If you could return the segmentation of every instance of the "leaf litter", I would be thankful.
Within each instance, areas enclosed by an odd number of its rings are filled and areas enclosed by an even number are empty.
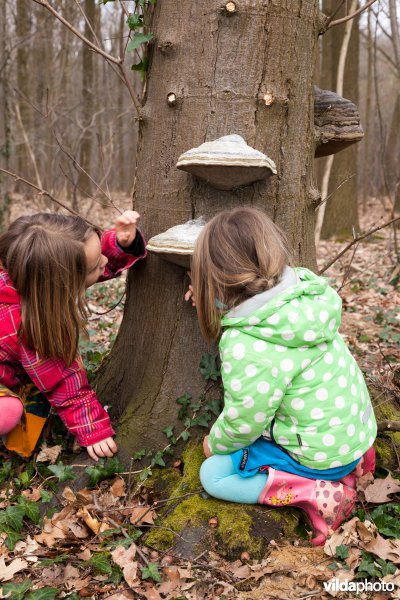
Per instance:
[[[323,548],[313,548],[303,539],[272,541],[263,560],[253,560],[245,548],[240,560],[229,561],[210,550],[193,563],[173,554],[156,552],[140,541],[141,534],[157,520],[157,506],[144,495],[127,496],[127,483],[122,475],[103,482],[94,489],[73,490],[67,486],[54,506],[39,521],[25,519],[18,538],[11,540],[6,526],[0,536],[0,596],[18,600],[49,600],[56,597],[87,598],[166,600],[186,600],[234,598],[249,600],[328,598],[354,598],[353,593],[325,591],[323,583],[334,579],[352,581],[365,575],[394,584],[393,593],[374,593],[374,600],[400,598],[399,481],[390,472],[383,480],[365,476],[358,481],[358,496],[362,509],[329,538]],[[331,282],[340,292],[343,302],[342,334],[351,347],[370,384],[391,392],[398,402],[399,397],[400,323],[394,308],[400,304],[398,286],[399,276],[392,261],[393,243],[390,231],[384,229],[359,245],[353,257],[351,251],[332,266],[327,273]],[[83,352],[94,371],[115,337],[122,317],[122,303],[109,314],[100,315],[120,299],[125,284],[122,278],[116,286],[92,292],[89,301],[93,310],[91,342]],[[33,474],[33,483],[19,492],[29,506],[48,502],[53,493],[45,490],[43,483],[37,484]],[[317,250],[320,268],[346,244],[333,241],[321,241]],[[383,202],[374,201],[361,219],[364,231],[376,224],[378,209],[387,218],[388,211]],[[62,451],[61,444],[42,447],[36,458],[36,463],[55,465]],[[0,493],[0,509],[18,506],[16,491],[7,479]],[[17,511],[8,515],[14,524],[20,518]],[[211,519],[209,528],[218,528],[218,521]],[[365,600],[371,596],[360,594]]]

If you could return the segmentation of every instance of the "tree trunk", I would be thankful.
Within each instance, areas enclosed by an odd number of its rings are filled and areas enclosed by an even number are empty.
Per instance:
[[[147,91],[139,135],[134,206],[143,216],[143,230],[148,238],[172,226],[200,216],[208,218],[224,209],[246,204],[261,207],[285,230],[299,263],[312,267],[316,264],[313,238],[315,201],[318,195],[311,182],[313,151],[313,69],[317,42],[318,1],[314,0],[266,3],[262,0],[243,0],[231,17],[216,0],[199,3],[172,0],[157,3],[151,28],[156,37],[148,76]],[[194,309],[182,300],[188,281],[185,270],[153,255],[135,267],[129,276],[125,314],[118,338],[111,355],[99,377],[98,388],[101,397],[120,416],[119,441],[124,457],[141,447],[161,447],[164,427],[176,421],[177,406],[174,400],[186,390],[197,398],[206,386],[199,373],[200,358],[206,347],[201,339]],[[181,153],[204,142],[232,133],[242,134],[248,144],[270,156],[277,165],[278,175],[267,182],[263,181],[229,192],[217,190],[174,167]],[[167,103],[167,94],[176,93],[177,101],[173,107]],[[268,93],[273,102],[266,102],[264,96]]]
[[[31,31],[32,15],[32,3],[25,0],[21,0],[16,4],[15,23],[15,28],[18,45],[16,60],[17,68],[17,89],[27,98],[31,98],[31,81],[29,65],[29,46],[27,39]],[[31,109],[27,102],[19,96],[14,95],[15,101],[19,108],[21,119],[21,125],[19,129],[18,136],[19,143],[16,149],[17,166],[16,168],[17,172],[22,173],[29,178],[31,173],[28,166],[32,163],[29,154],[29,150],[23,136],[22,129],[29,134],[31,127]],[[29,190],[23,185],[24,194],[30,194]],[[22,189],[21,185],[17,183],[14,188],[17,190]]]
[[[325,239],[336,236],[347,236],[352,234],[353,228],[357,229],[359,225],[357,205],[357,158],[358,146],[354,145],[334,156],[327,196],[333,193],[345,179],[349,179],[326,203],[324,219],[321,230],[321,238]],[[323,38],[322,66],[321,73],[322,80],[320,88],[336,90],[336,83],[340,53],[345,26],[334,28],[326,33]],[[347,54],[343,90],[338,93],[358,105],[358,79],[359,49],[358,18],[352,22],[352,30]],[[326,0],[323,11],[330,15],[333,11],[335,4],[332,0]],[[319,171],[319,180],[322,180],[326,161],[330,160],[328,156],[318,167]],[[339,18],[345,14],[346,7],[345,5],[335,18]]]
[[[84,45],[82,49],[82,125],[83,129],[81,137],[80,154],[79,164],[87,173],[91,174],[93,136],[92,131],[91,124],[95,110],[94,95],[94,83],[95,79],[94,66],[94,53],[90,48]],[[94,41],[93,30],[95,26],[96,17],[98,10],[95,4],[95,0],[87,0],[82,4],[88,21],[85,21],[84,34],[90,41]],[[90,180],[84,172],[79,171],[78,186],[83,194],[90,195],[92,186]]]
[[[2,107],[3,118],[0,122],[0,166],[5,169],[9,168],[11,148],[11,133],[10,92],[10,64],[9,45],[10,41],[7,31],[7,20],[8,16],[7,5],[4,5],[3,9],[0,13],[0,80],[0,103]],[[10,178],[2,176],[0,178],[0,230],[3,230],[7,224],[8,219],[10,196]]]

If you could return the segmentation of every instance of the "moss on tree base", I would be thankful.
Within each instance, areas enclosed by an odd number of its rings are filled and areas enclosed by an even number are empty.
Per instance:
[[[276,540],[283,536],[287,538],[293,537],[299,521],[300,513],[292,509],[276,510],[261,506],[229,503],[202,495],[199,477],[200,466],[204,459],[201,445],[192,444],[187,445],[183,455],[184,465],[183,475],[172,469],[163,470],[154,475],[150,485],[164,497],[177,498],[177,503],[171,511],[172,501],[160,516],[158,524],[160,528],[152,529],[146,538],[146,543],[150,546],[163,551],[171,549],[187,558],[192,558],[204,551],[212,548],[222,555],[231,559],[238,558],[243,551],[247,551],[252,558],[261,558],[265,553],[267,547],[272,539]],[[198,494],[178,500],[183,495],[198,491]],[[213,519],[213,526],[209,525],[209,520]]]

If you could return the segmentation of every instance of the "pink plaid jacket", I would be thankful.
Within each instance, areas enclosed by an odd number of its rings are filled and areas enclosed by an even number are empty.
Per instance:
[[[91,445],[115,434],[108,415],[101,405],[89,384],[80,356],[69,367],[60,359],[42,359],[18,338],[18,332],[21,322],[21,303],[20,298],[6,271],[0,270],[0,383],[9,388],[15,388],[26,382],[26,376],[45,394],[53,408],[61,418],[70,432],[75,436],[79,444],[83,446]],[[115,277],[146,255],[146,249],[140,257],[126,253],[117,244],[115,231],[111,230],[103,233],[101,240],[103,254],[109,259],[104,274],[99,281],[104,281]]]

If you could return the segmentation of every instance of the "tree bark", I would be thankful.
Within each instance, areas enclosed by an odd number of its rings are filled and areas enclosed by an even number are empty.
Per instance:
[[[91,172],[92,155],[93,137],[91,125],[93,115],[95,111],[94,92],[95,73],[94,70],[94,53],[90,48],[84,45],[82,49],[82,123],[83,129],[80,148],[80,158],[79,163],[84,170],[89,173]],[[96,18],[98,11],[94,0],[85,0],[83,7],[88,21],[85,21],[84,34],[87,39],[94,42],[94,37],[92,31],[95,28]],[[92,188],[92,184],[90,180],[84,172],[80,171],[78,181],[78,186],[83,193],[90,195]]]
[[[229,16],[217,0],[200,3],[173,0],[157,3],[151,28],[155,38],[139,135],[134,206],[143,216],[143,230],[148,238],[172,226],[200,216],[208,218],[224,209],[246,204],[262,207],[284,230],[299,262],[310,267],[315,266],[315,252],[313,239],[315,202],[318,195],[311,182],[314,147],[313,94],[312,76],[317,42],[318,1],[314,0],[267,3],[261,0],[242,0],[235,15]],[[135,267],[129,277],[124,319],[114,349],[99,378],[98,389],[101,397],[121,418],[119,440],[124,455],[129,456],[133,450],[143,447],[160,447],[163,442],[162,428],[176,421],[176,398],[186,391],[198,398],[205,385],[199,373],[200,358],[206,347],[201,339],[194,310],[182,301],[188,282],[185,270],[153,255]],[[271,157],[277,165],[278,175],[268,182],[262,181],[231,192],[219,191],[174,167],[181,152],[232,132],[242,135],[247,143]],[[173,107],[167,104],[167,94],[176,93],[177,102]],[[272,93],[272,103],[265,103],[264,95]]]
[[[10,100],[10,68],[9,41],[7,22],[8,14],[7,5],[4,5],[3,9],[0,13],[0,65],[0,101],[2,108],[3,117],[1,121],[0,134],[0,166],[8,170],[11,150],[11,123]],[[0,177],[0,230],[3,230],[7,224],[8,219],[10,196],[10,188],[11,182],[8,177]]]
[[[31,98],[31,81],[29,65],[29,45],[26,41],[31,31],[32,17],[32,8],[31,3],[25,0],[21,0],[16,4],[15,23],[16,38],[19,43],[17,51],[16,61],[17,65],[17,89],[27,98]],[[17,168],[17,172],[22,173],[29,176],[32,172],[28,166],[31,162],[29,155],[29,150],[20,130],[18,137],[19,143],[16,149]],[[31,126],[31,109],[27,102],[23,100],[18,96],[14,96],[19,107],[21,117],[22,127],[26,132],[30,132]],[[17,183],[14,189],[19,190],[21,186]],[[24,193],[31,193],[24,187]]]
[[[324,217],[320,235],[322,239],[337,236],[347,236],[352,234],[353,228],[359,229],[357,202],[357,158],[358,146],[354,145],[334,157],[330,176],[327,196],[333,193],[345,179],[351,177],[337,192],[332,195],[326,204]],[[323,38],[323,47],[321,77],[321,87],[325,89],[331,89],[358,104],[358,75],[359,51],[358,18],[352,24],[352,29],[346,61],[346,65],[342,91],[337,90],[337,74],[343,37],[346,27],[342,26],[334,28],[326,33]],[[331,0],[326,0],[323,9],[326,14],[332,14],[336,3]],[[319,173],[319,181],[322,181],[326,161],[332,160],[328,158],[318,167]],[[342,10],[343,14],[339,12],[335,18],[344,16],[346,8],[345,5]]]

